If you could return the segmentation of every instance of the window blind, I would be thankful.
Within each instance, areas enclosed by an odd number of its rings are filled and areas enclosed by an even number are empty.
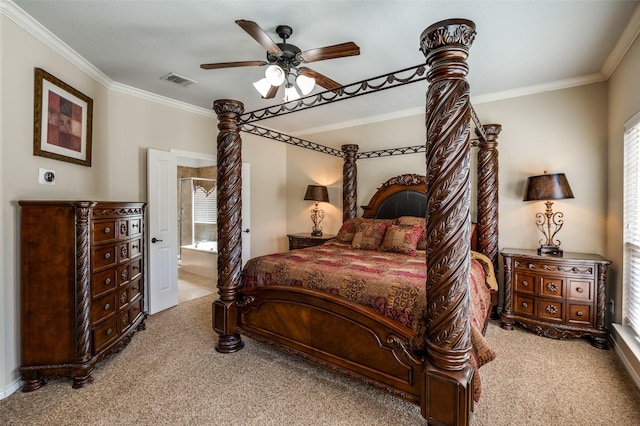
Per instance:
[[[640,186],[640,111],[625,124],[624,143],[624,246],[623,281],[623,322],[634,330],[636,334],[640,336],[640,198],[639,194]]]
[[[198,223],[217,224],[217,194],[215,189],[209,192],[205,191],[202,187],[196,186],[194,192],[193,206],[194,210],[194,222]]]

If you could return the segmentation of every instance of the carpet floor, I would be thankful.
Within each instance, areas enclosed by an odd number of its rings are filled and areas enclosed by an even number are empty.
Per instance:
[[[259,342],[245,338],[245,349],[233,354],[218,354],[214,348],[216,336],[211,327],[212,295],[189,301],[147,319],[147,329],[135,334],[130,344],[121,352],[98,364],[93,374],[94,383],[82,389],[72,390],[70,380],[61,379],[51,380],[43,388],[31,393],[16,392],[0,402],[0,424],[13,425],[275,425],[424,425],[419,408],[368,386],[317,367],[303,360],[287,355]],[[613,351],[595,349],[585,340],[555,340],[543,338],[521,329],[506,331],[493,321],[487,329],[487,337],[497,351],[497,359],[482,368],[483,393],[480,402],[475,405],[473,426],[566,425],[601,425],[630,426],[640,424],[640,392],[629,378]]]

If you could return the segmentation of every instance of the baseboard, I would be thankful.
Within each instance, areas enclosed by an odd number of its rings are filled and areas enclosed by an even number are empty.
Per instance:
[[[18,379],[3,389],[0,390],[0,400],[1,400],[9,396],[22,387],[23,383],[22,380]]]
[[[616,323],[612,324],[613,332],[611,338],[612,344],[619,358],[622,362],[636,386],[640,389],[640,368],[635,367],[640,365],[640,342],[634,332],[628,327]]]

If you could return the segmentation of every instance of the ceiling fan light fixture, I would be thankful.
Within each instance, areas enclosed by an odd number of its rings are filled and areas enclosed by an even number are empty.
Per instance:
[[[308,77],[304,75],[300,74],[301,75],[298,75],[296,79],[296,83],[303,95],[306,95],[310,93],[313,89],[315,85],[315,79],[311,77]]]
[[[285,88],[285,91],[284,102],[289,102],[294,101],[300,99],[300,95],[292,84],[288,83]]]
[[[262,79],[253,83],[253,85],[263,98],[265,98],[271,88],[271,85],[266,78],[262,78]]]
[[[270,65],[265,71],[265,77],[271,86],[279,86],[283,84],[285,80],[285,74],[284,70],[280,67],[276,65]]]

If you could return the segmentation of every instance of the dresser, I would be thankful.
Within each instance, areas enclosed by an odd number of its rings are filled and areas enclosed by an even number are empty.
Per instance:
[[[74,389],[83,387],[92,382],[91,374],[95,364],[107,356],[124,348],[136,330],[143,329],[146,316],[144,309],[144,221],[145,203],[135,202],[57,201],[20,201],[21,345],[21,374],[24,382],[23,391],[33,391],[43,386],[45,377],[72,377]]]
[[[567,338],[587,336],[591,337],[593,346],[604,349],[608,347],[607,343],[608,333],[605,323],[605,294],[609,261],[596,254],[574,253],[565,252],[562,257],[538,255],[536,250],[514,249],[505,249],[501,252],[504,262],[504,305],[501,324],[502,328],[512,331],[514,323],[518,323],[545,337],[558,338]]]
[[[289,243],[289,250],[297,249],[316,246],[324,244],[327,241],[336,237],[335,235],[325,234],[321,236],[315,236],[310,233],[297,233],[295,234],[289,234],[287,235]]]

